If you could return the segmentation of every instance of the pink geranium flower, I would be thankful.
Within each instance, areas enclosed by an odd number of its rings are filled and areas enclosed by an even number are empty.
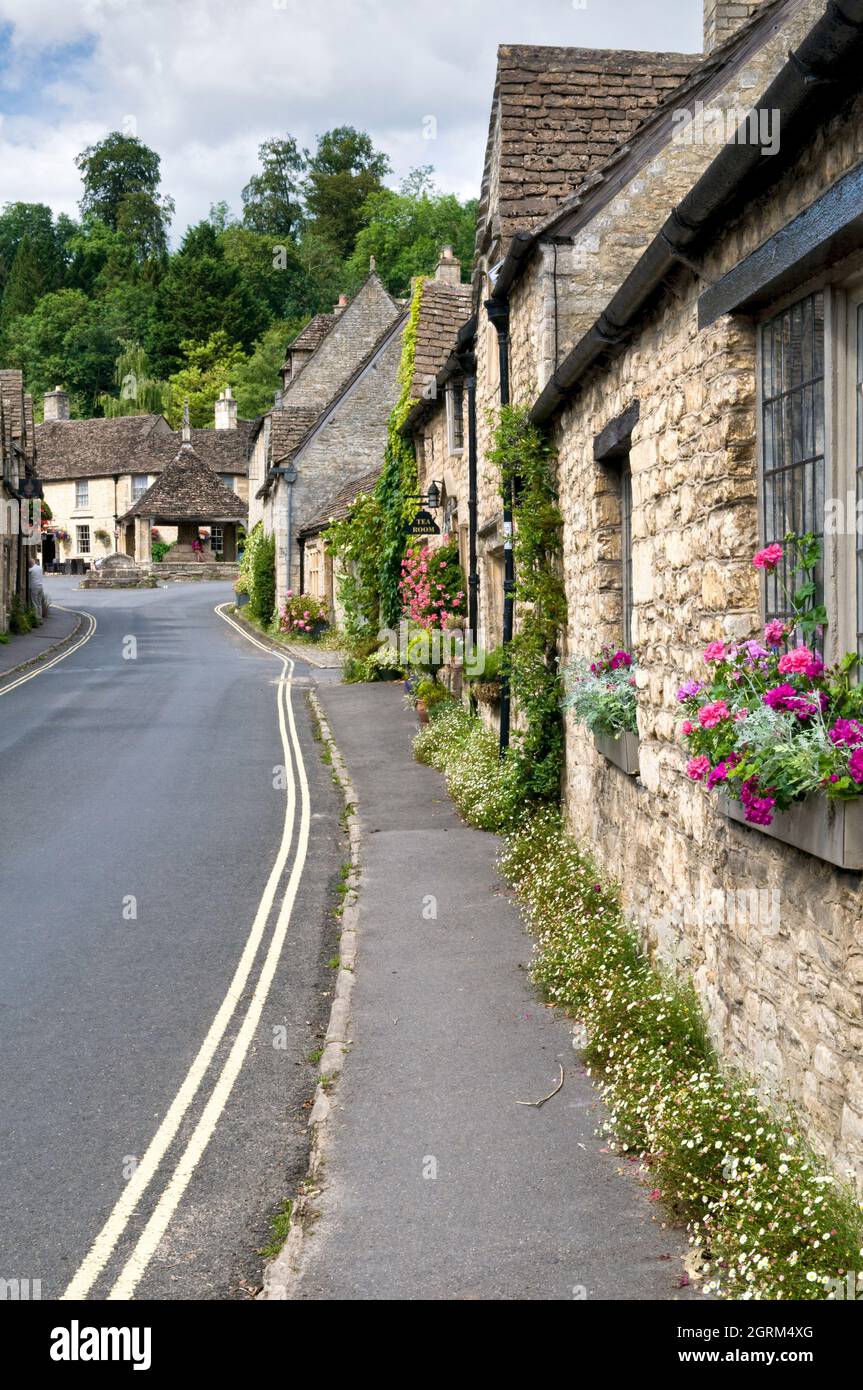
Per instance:
[[[705,648],[704,655],[704,659],[707,663],[722,661],[725,657],[726,653],[725,644],[720,641],[713,641]]]
[[[778,669],[781,674],[808,674],[809,667],[817,661],[814,655],[806,646],[799,646],[784,654],[779,660]]]
[[[731,717],[725,700],[719,700],[711,704],[701,707],[698,712],[698,720],[703,728],[713,728],[722,721]]]
[[[701,755],[690,760],[687,764],[687,775],[694,781],[701,781],[710,770],[710,759],[705,755]]]
[[[765,639],[770,647],[778,647],[783,641],[787,633],[786,625],[779,619],[774,619],[766,624],[764,631]]]
[[[777,543],[773,543],[755,554],[752,562],[755,567],[771,572],[781,560],[783,556],[783,551],[781,546]]]
[[[854,781],[858,783],[863,782],[863,748],[858,748],[853,751],[849,760],[849,771]]]

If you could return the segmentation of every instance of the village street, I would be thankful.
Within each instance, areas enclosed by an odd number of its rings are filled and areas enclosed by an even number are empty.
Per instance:
[[[100,1299],[108,1294],[137,1247],[138,1262],[123,1295],[157,1299],[246,1297],[241,1283],[258,1280],[270,1219],[305,1171],[307,1108],[317,1069],[306,1059],[319,1046],[330,1005],[335,931],[328,910],[342,855],[339,815],[342,805],[311,736],[300,666],[292,694],[297,739],[287,784],[299,783],[301,758],[308,779],[308,844],[303,836],[302,786],[287,792],[277,704],[281,663],[254,648],[213,611],[232,595],[228,584],[172,586],[135,592],[79,593],[74,580],[51,580],[53,602],[90,612],[97,618],[94,636],[65,659],[1,697],[0,1055],[2,1055],[2,1269],[9,1276],[41,1280],[41,1297],[58,1298],[78,1271],[77,1293]],[[283,944],[271,950],[281,906],[296,888]],[[169,1207],[162,1195],[180,1159],[193,1164],[176,1183]],[[218,1078],[224,1090],[199,1122]],[[297,854],[305,857],[300,881],[290,883]],[[271,953],[272,982],[258,985]]]

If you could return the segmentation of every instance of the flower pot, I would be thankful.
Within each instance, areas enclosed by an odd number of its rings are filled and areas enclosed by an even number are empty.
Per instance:
[[[429,715],[427,706],[425,700],[419,699],[416,703],[416,710],[419,722],[422,726],[428,724],[429,720]]]
[[[630,776],[637,775],[639,770],[639,739],[636,733],[626,731],[617,736],[594,734],[595,747],[605,758]]]
[[[719,812],[729,819],[846,870],[863,871],[863,799],[848,801],[831,801],[820,795],[812,795],[783,812],[776,813],[770,825],[756,825],[746,821],[742,804],[721,791],[718,796]]]

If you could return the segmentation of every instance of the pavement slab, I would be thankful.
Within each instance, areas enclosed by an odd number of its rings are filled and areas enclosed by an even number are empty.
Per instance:
[[[321,686],[320,701],[356,789],[362,833],[357,974],[353,993],[352,1048],[334,1094],[319,1219],[310,1227],[294,1297],[302,1299],[495,1300],[658,1300],[692,1297],[678,1286],[687,1244],[682,1230],[667,1227],[630,1169],[595,1132],[603,1117],[602,1103],[574,1048],[566,1019],[540,1002],[528,979],[531,939],[496,867],[500,841],[461,822],[439,774],[414,762],[410,745],[417,726],[398,685],[345,686]],[[565,1069],[565,1087],[541,1109],[516,1104],[544,1097],[557,1082],[561,1063]]]

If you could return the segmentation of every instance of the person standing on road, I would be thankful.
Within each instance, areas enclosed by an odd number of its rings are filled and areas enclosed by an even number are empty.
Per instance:
[[[43,570],[38,558],[34,558],[29,570],[29,588],[31,604],[40,620],[44,619],[45,611]]]

